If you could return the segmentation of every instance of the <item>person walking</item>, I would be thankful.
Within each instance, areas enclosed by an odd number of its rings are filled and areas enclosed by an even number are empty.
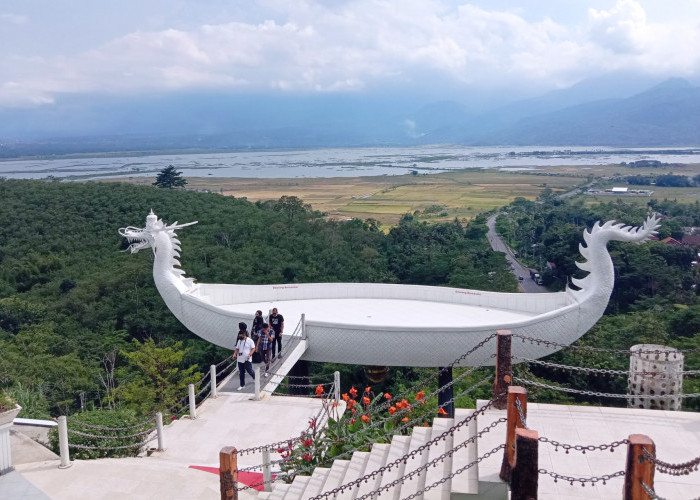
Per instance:
[[[269,322],[274,333],[274,337],[275,341],[272,345],[272,360],[275,360],[276,357],[275,352],[277,346],[278,356],[281,360],[282,356],[282,336],[284,328],[284,319],[282,315],[278,313],[278,309],[273,307],[272,312],[269,318]]]
[[[240,385],[237,390],[240,391],[245,387],[245,372],[247,371],[250,376],[255,379],[254,371],[253,370],[251,360],[252,355],[255,350],[255,345],[252,340],[248,338],[247,325],[243,322],[239,322],[239,328],[238,337],[235,350],[232,357],[236,357],[238,366]]]
[[[260,363],[262,360],[260,352],[257,348],[258,343],[262,330],[262,325],[264,321],[261,310],[257,310],[254,317],[251,328],[251,338],[256,346],[256,350],[253,354],[252,358],[252,363]]]
[[[271,350],[274,343],[274,332],[271,332],[268,323],[263,323],[261,332],[256,347],[256,351],[261,353],[262,360],[265,364],[265,370],[264,377],[269,377],[269,369],[271,361]]]

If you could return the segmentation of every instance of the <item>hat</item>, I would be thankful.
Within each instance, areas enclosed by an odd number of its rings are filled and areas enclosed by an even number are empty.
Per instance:
[[[245,322],[239,322],[238,326],[240,331],[245,331],[247,330],[247,326]]]

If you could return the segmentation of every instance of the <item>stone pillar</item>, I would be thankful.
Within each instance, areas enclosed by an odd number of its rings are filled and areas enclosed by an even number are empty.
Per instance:
[[[18,405],[15,409],[0,413],[0,474],[8,472],[12,470],[11,448],[10,439],[10,428],[12,427],[14,419],[21,409]]]
[[[631,347],[630,366],[628,380],[628,393],[633,396],[646,396],[644,397],[631,397],[627,405],[633,408],[671,410],[681,410],[681,402],[684,358],[683,354],[676,349],[665,346],[649,344],[639,344]],[[646,353],[649,351],[655,351],[655,353]]]
[[[451,382],[453,381],[453,376],[452,367],[439,367],[438,380],[438,387],[441,388],[438,394],[438,407],[442,407],[446,413],[445,418],[454,418],[454,392],[453,390],[454,386]],[[450,383],[449,387],[444,387]]]

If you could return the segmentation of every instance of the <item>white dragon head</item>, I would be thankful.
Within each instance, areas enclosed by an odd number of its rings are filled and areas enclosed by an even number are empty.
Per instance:
[[[131,226],[124,228],[120,228],[118,231],[120,235],[127,239],[130,243],[128,249],[132,254],[137,252],[142,249],[149,248],[155,248],[156,239],[156,235],[161,232],[167,232],[170,236],[174,230],[195,224],[197,224],[197,221],[189,223],[181,224],[175,223],[168,226],[154,214],[152,209],[146,219],[146,228],[139,228]]]

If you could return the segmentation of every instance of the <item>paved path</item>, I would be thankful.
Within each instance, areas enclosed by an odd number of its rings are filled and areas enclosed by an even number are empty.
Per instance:
[[[89,460],[76,460],[69,469],[59,469],[57,460],[18,465],[16,469],[22,478],[51,498],[57,500],[107,499],[220,499],[218,475],[190,468],[190,466],[219,467],[219,450],[226,445],[242,449],[283,440],[298,435],[307,428],[308,422],[321,408],[321,399],[283,396],[266,397],[261,401],[253,401],[248,394],[222,392],[218,398],[205,401],[198,410],[198,417],[195,421],[185,417],[166,427],[166,451],[154,453],[149,457]],[[256,466],[261,459],[260,454],[240,456],[239,467]],[[239,496],[242,500],[255,498],[251,493],[241,492]],[[0,499],[11,498],[4,493],[0,482]]]
[[[490,216],[487,220],[487,228],[488,226],[487,238],[494,251],[505,253],[506,259],[510,263],[512,273],[519,277],[524,277],[519,282],[519,288],[526,293],[547,293],[548,291],[545,287],[538,285],[530,279],[529,268],[522,266],[516,258],[511,248],[506,245],[497,233],[495,229],[495,222],[498,216],[497,214]]]

